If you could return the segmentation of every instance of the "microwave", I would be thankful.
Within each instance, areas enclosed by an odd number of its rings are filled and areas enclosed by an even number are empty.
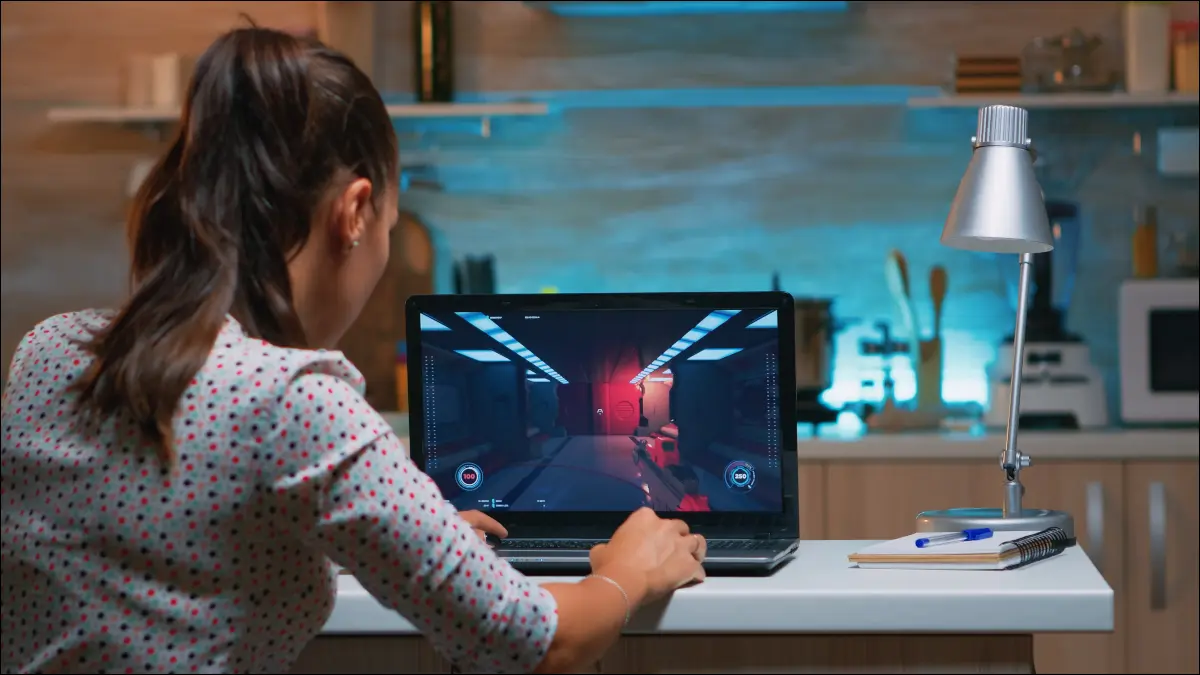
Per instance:
[[[1127,424],[1197,424],[1200,420],[1200,282],[1197,278],[1184,279],[1161,279],[1127,280],[1121,285],[1118,310],[1119,326],[1118,334],[1121,418]]]

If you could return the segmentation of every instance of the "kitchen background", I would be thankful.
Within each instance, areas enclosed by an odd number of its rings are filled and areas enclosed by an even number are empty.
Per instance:
[[[834,297],[836,315],[858,321],[838,335],[834,384],[825,397],[832,404],[879,396],[881,358],[859,354],[859,340],[878,337],[876,320],[898,320],[884,277],[884,261],[893,248],[906,254],[921,324],[932,325],[928,270],[943,264],[950,284],[944,311],[944,400],[979,404],[989,397],[984,369],[1014,320],[1001,268],[991,257],[943,248],[937,238],[971,150],[976,107],[926,108],[907,105],[910,98],[935,96],[952,78],[954,55],[1020,55],[1032,39],[1079,29],[1100,39],[1099,68],[1121,68],[1123,2],[853,2],[841,11],[562,18],[517,2],[455,2],[454,65],[458,100],[469,102],[546,101],[549,114],[492,118],[485,138],[475,119],[437,125],[397,120],[405,139],[402,160],[416,166],[402,204],[431,233],[433,258],[420,253],[420,229],[400,228],[393,267],[430,272],[435,290],[451,291],[453,261],[486,254],[494,257],[497,292],[581,292],[751,290],[770,288],[776,272],[782,288],[798,296]],[[52,312],[117,304],[126,290],[123,226],[130,171],[161,148],[160,139],[120,125],[52,124],[47,110],[64,105],[118,105],[129,60],[138,53],[198,54],[217,33],[251,17],[259,24],[302,30],[315,26],[323,2],[7,2],[3,4],[2,295],[0,346],[6,364],[23,333]],[[1195,96],[1189,104],[1142,108],[1034,109],[1030,132],[1042,155],[1046,194],[1080,203],[1084,224],[1068,327],[1086,339],[1108,385],[1111,412],[1116,415],[1116,300],[1119,283],[1130,276],[1135,206],[1157,206],[1163,269],[1175,259],[1167,243],[1178,232],[1195,247],[1200,196],[1196,177],[1162,178],[1155,169],[1155,131],[1164,126],[1197,126]],[[412,101],[412,2],[376,3],[371,64],[377,84],[395,102]],[[357,360],[386,360],[401,331],[402,295],[425,284],[404,271],[391,275],[371,304],[348,352]],[[894,373],[898,399],[913,396],[913,370],[901,359]],[[1195,19],[1197,2],[1171,3],[1176,18]],[[376,399],[393,403],[396,397],[376,382]]]

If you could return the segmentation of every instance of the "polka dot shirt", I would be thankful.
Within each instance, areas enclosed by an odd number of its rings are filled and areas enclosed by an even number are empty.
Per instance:
[[[233,319],[222,330],[210,356],[181,399],[175,419],[177,466],[167,472],[127,419],[108,420],[90,432],[75,418],[71,386],[90,364],[78,341],[107,320],[106,313],[91,311],[51,317],[28,334],[15,353],[3,399],[2,671],[6,673],[238,673],[287,671],[329,617],[337,595],[333,561],[353,574],[379,601],[409,619],[459,670],[528,673],[540,663],[557,627],[554,597],[498,559],[410,460],[386,421],[363,400],[361,375],[339,353],[285,349],[248,337]]]

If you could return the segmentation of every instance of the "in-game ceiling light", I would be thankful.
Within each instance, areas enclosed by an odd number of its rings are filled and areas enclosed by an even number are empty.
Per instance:
[[[653,361],[640,373],[629,382],[636,385],[653,372],[663,367],[675,357],[693,345],[703,337],[722,325],[731,318],[738,314],[740,310],[715,310],[710,313],[661,355]]]
[[[699,351],[688,358],[688,360],[705,361],[713,361],[720,360],[742,351],[742,348],[710,348]]]
[[[456,353],[471,359],[481,362],[493,363],[498,362],[509,362],[508,358],[494,351],[488,350],[456,350]]]
[[[420,316],[420,331],[448,331],[452,329],[423,313]]]
[[[772,311],[764,315],[747,326],[748,329],[774,329],[778,328],[778,314],[777,310],[772,310]]]
[[[564,385],[568,383],[566,379],[509,334],[485,314],[476,312],[457,312],[458,316],[489,336],[550,377]]]

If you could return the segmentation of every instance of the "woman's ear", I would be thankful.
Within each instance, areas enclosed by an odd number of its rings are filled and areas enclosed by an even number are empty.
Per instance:
[[[371,219],[375,217],[373,201],[373,186],[367,178],[356,178],[347,185],[337,199],[334,210],[335,217],[331,234],[335,239],[336,244],[345,250],[349,250],[356,246],[365,236]]]

